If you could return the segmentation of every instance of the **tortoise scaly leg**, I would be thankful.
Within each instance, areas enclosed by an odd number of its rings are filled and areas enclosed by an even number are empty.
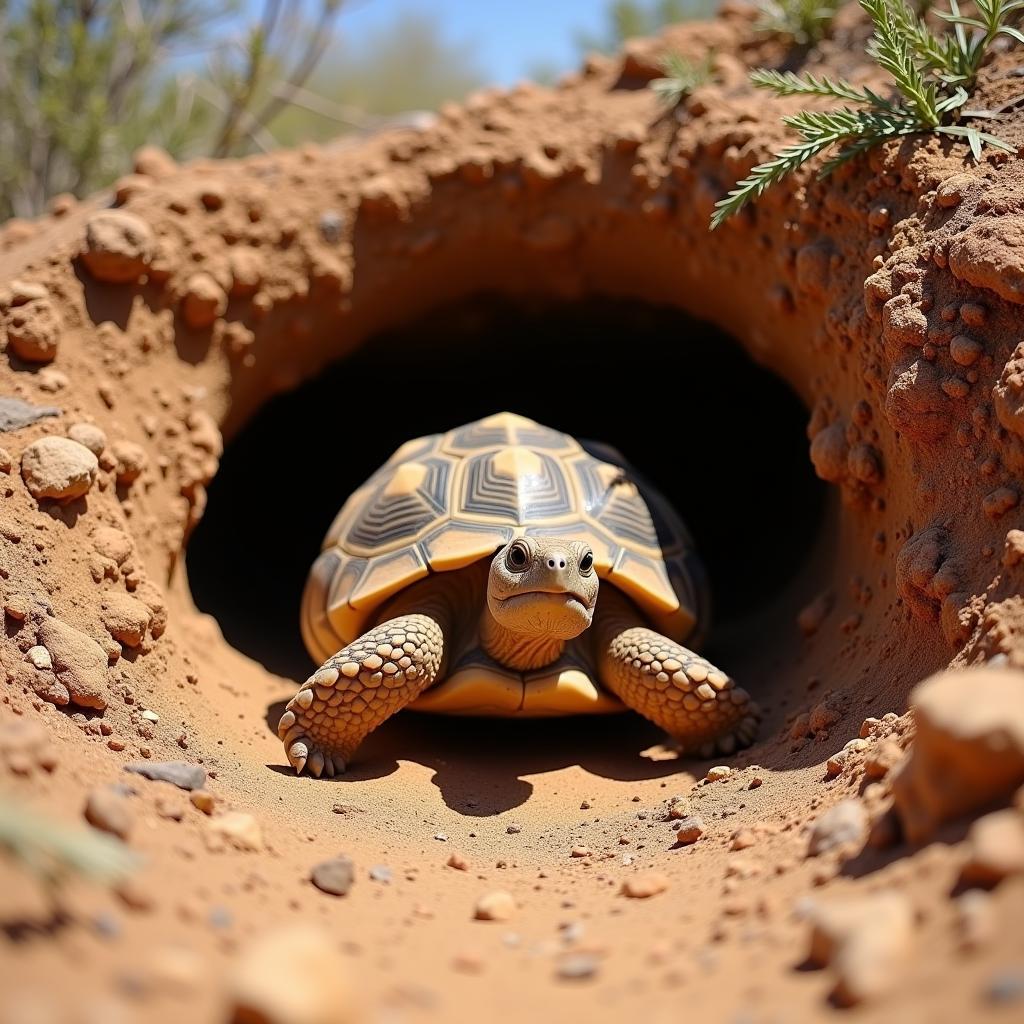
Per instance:
[[[753,741],[760,712],[747,693],[726,674],[699,655],[645,625],[643,615],[621,594],[604,592],[600,597],[595,624],[598,647],[598,673],[601,684],[619,697],[622,702],[667,731],[687,751],[709,758],[717,752],[729,754]]]
[[[445,631],[440,610],[438,616],[422,613],[401,614],[379,624],[331,657],[305,682],[287,706],[277,728],[290,763],[300,775],[305,767],[315,777],[343,772],[362,740],[385,720],[415,699],[439,677],[443,659]]]

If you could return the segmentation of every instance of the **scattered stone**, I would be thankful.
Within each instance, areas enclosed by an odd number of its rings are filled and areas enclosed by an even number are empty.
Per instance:
[[[576,858],[583,858],[591,856],[591,851],[586,846],[572,846],[570,853],[571,857]]]
[[[56,356],[62,329],[59,318],[49,298],[45,297],[20,304],[9,310],[6,320],[6,331],[9,349],[19,358],[28,363],[41,364],[51,363]]]
[[[207,840],[211,849],[217,852],[225,845],[242,852],[257,852],[263,849],[263,837],[259,823],[253,815],[239,811],[230,811],[222,815],[211,818],[208,824]]]
[[[495,890],[480,897],[476,905],[474,915],[477,920],[492,921],[505,921],[510,919],[514,916],[516,909],[516,903],[512,895],[505,891]]]
[[[457,971],[464,974],[477,975],[482,973],[485,967],[485,963],[482,957],[477,953],[469,951],[460,951],[455,954],[452,959],[452,968]]]
[[[961,946],[969,950],[978,950],[990,944],[995,940],[997,932],[997,921],[992,902],[992,897],[985,891],[973,889],[961,894],[954,902],[956,929]]]
[[[681,845],[690,845],[696,842],[705,832],[705,825],[703,819],[697,815],[689,815],[680,821],[676,831],[676,840]]]
[[[622,882],[621,893],[627,897],[644,899],[652,897],[666,891],[669,886],[668,879],[662,874],[655,872],[643,872],[628,877]]]
[[[988,1002],[1000,1005],[1005,1005],[1020,1002],[1024,997],[1024,968],[1015,967],[1002,970],[992,977],[985,988],[985,997]]]
[[[90,450],[95,456],[100,457],[107,445],[107,439],[103,430],[94,424],[79,422],[68,427],[67,436]]]
[[[563,956],[559,962],[556,974],[559,979],[564,980],[577,981],[590,979],[597,975],[600,967],[600,959],[596,954],[588,952],[576,952]]]
[[[723,765],[719,765],[708,769],[705,778],[710,782],[719,781],[729,777],[732,773],[731,767]]]
[[[349,857],[341,854],[331,859],[320,863],[313,867],[310,878],[312,882],[317,888],[326,893],[337,896],[347,895],[353,885],[355,877],[354,865]]]
[[[866,757],[864,763],[865,775],[870,779],[881,779],[890,774],[903,760],[904,752],[896,740],[888,738],[880,741],[872,748]]]
[[[96,213],[90,219],[86,227],[84,248],[81,258],[93,277],[102,282],[116,284],[135,283],[145,274],[155,249],[154,233],[148,224],[135,215],[119,210],[108,210]]]
[[[143,641],[153,616],[147,605],[127,593],[111,592],[105,596],[101,606],[101,616],[104,626],[113,638],[125,646],[136,649]]]
[[[24,660],[40,671],[52,669],[52,658],[46,648],[39,645],[31,647],[26,653]]]
[[[110,787],[93,790],[88,796],[84,811],[84,815],[89,824],[98,829],[116,836],[123,841],[127,839],[133,823],[133,817],[126,798]]]
[[[344,816],[348,816],[356,814],[365,813],[363,809],[351,804],[339,803],[332,804],[332,812]]]
[[[968,849],[968,858],[962,869],[961,878],[964,884],[992,887],[1011,875],[1024,874],[1024,819],[1016,809],[1006,809],[983,816],[972,824],[967,837]]]
[[[460,853],[456,851],[450,854],[445,864],[454,869],[462,871],[467,871],[470,866],[468,860]]]
[[[908,900],[894,892],[884,892],[830,904],[813,906],[810,915],[812,927],[809,956],[810,961],[820,966],[831,966],[836,976],[833,998],[842,1005],[850,1006],[882,995],[899,983],[903,963],[909,952],[913,935],[913,912]]]
[[[40,625],[37,639],[50,653],[56,678],[67,690],[71,700],[77,705],[102,710],[107,707],[107,675],[108,659],[104,650],[95,640],[59,619],[46,617]]]
[[[750,828],[742,828],[733,833],[730,843],[730,849],[734,851],[744,850],[755,845],[758,839],[755,834]]]
[[[30,425],[44,418],[59,416],[61,412],[60,408],[45,406],[36,406],[17,398],[9,397],[0,397],[0,432],[8,432],[17,430]]]
[[[148,465],[148,456],[144,448],[137,443],[126,440],[120,440],[111,445],[111,454],[116,463],[114,469],[117,482],[122,487],[128,487],[141,475]]]
[[[182,299],[182,315],[187,325],[194,330],[210,327],[227,309],[227,297],[219,284],[209,273],[200,272],[193,275],[188,279]]]
[[[213,793],[204,789],[195,789],[190,792],[190,800],[194,807],[207,815],[211,815],[215,809],[216,805],[216,799]]]
[[[852,798],[847,798],[828,810],[816,820],[812,829],[808,852],[809,856],[817,856],[840,848],[858,851],[865,845],[870,821],[862,801]]]
[[[96,552],[104,558],[108,558],[120,567],[131,555],[133,547],[131,539],[127,534],[120,530],[110,527],[101,526],[96,529],[92,536],[93,545]]]
[[[517,834],[521,833],[522,829],[521,825],[515,824],[509,824],[506,829],[506,833],[510,835]]]
[[[929,840],[940,823],[1009,798],[1024,781],[1024,674],[1012,669],[987,667],[940,673],[918,686],[911,695],[917,732],[910,753],[893,780],[894,803],[907,838],[915,844]]]
[[[369,870],[368,874],[371,881],[377,882],[381,884],[390,884],[393,878],[393,873],[390,867],[383,865],[374,865]]]
[[[98,475],[98,462],[96,456],[81,444],[65,437],[47,436],[31,443],[22,453],[21,468],[22,476],[31,494],[37,499],[49,498],[64,501],[69,501],[87,494]]]
[[[227,982],[228,1008],[227,1020],[234,1024],[354,1024],[360,1017],[349,962],[337,950],[336,941],[329,931],[310,925],[285,925],[273,929],[243,950],[228,973]]]
[[[124,770],[137,774],[154,781],[165,781],[188,791],[202,789],[206,782],[206,772],[202,767],[179,761],[161,762],[144,761],[131,763],[124,766]]]

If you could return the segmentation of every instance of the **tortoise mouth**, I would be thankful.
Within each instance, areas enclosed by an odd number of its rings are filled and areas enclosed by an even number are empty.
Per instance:
[[[547,604],[570,607],[577,606],[589,616],[593,609],[587,598],[569,590],[562,590],[539,588],[535,588],[528,591],[523,591],[498,600],[501,605],[507,607],[519,607],[534,604]]]

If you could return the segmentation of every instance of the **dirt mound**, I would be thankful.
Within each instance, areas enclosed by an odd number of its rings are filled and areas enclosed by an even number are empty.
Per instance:
[[[999,811],[1020,783],[1020,703],[1024,696],[1024,539],[1020,507],[1024,453],[1024,161],[995,154],[976,164],[952,142],[907,138],[822,182],[801,174],[712,235],[706,226],[713,203],[781,140],[780,109],[747,87],[746,68],[777,56],[739,11],[665,35],[684,52],[714,47],[719,78],[666,115],[648,88],[667,40],[634,42],[620,58],[594,58],[556,89],[491,90],[442,111],[431,125],[337,146],[177,168],[149,150],[109,195],[0,229],[0,312],[7,345],[0,405],[3,640],[0,757],[9,793],[64,821],[106,822],[145,862],[116,892],[72,884],[57,914],[16,865],[3,864],[2,1019],[343,1020],[369,1018],[620,1019],[625,1013],[750,1021],[829,1013],[831,1004],[866,1001],[869,1018],[980,1019],[1024,998],[1024,881],[999,836],[1020,840],[1003,818],[965,837],[971,814]],[[774,459],[807,461],[834,490],[818,534],[784,586],[763,570],[765,506],[790,500],[776,488],[743,489],[756,439],[772,416],[727,373],[693,372],[686,338],[666,337],[658,364],[635,358],[623,336],[615,373],[592,379],[582,346],[574,363],[596,406],[677,408],[678,428],[657,441],[666,478],[682,474],[690,447],[716,445],[716,473],[735,486],[728,547],[756,606],[711,636],[717,658],[766,709],[758,743],[724,767],[683,761],[635,717],[518,723],[402,716],[372,736],[352,774],[332,782],[292,777],[273,729],[299,678],[276,677],[232,647],[192,600],[182,558],[229,440],[270,400],[394,330],[481,294],[517,304],[615,298],[681,310],[729,333],[754,361],[784,379],[808,408],[807,438]],[[396,359],[352,376],[333,393],[334,432],[282,421],[235,499],[238,518],[258,517],[268,494],[288,489],[311,500],[349,456],[375,448],[394,406],[459,417],[465,395],[424,393]],[[813,71],[857,72],[864,27],[847,15]],[[248,552],[271,592],[291,520],[268,519]],[[986,68],[977,105],[999,105],[1020,88],[1012,53]],[[342,896],[313,885],[316,868],[343,855],[354,869]],[[934,671],[984,665],[922,688],[922,745],[915,746],[910,691]],[[718,422],[690,415],[693,391],[712,391]],[[352,394],[376,393],[380,418],[352,414]],[[321,451],[321,470],[293,473],[298,447]],[[999,134],[1024,145],[1024,116],[1009,115]],[[975,803],[958,765],[993,784]],[[206,773],[201,789],[175,784],[190,765]],[[517,353],[499,351],[492,372],[506,374]]]

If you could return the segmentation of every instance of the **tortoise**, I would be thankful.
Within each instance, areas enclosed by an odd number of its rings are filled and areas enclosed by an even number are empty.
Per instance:
[[[707,757],[751,742],[759,714],[748,694],[723,672],[682,644],[697,644],[707,626],[709,601],[705,576],[687,529],[664,497],[638,476],[621,454],[606,445],[583,441],[508,412],[406,443],[348,499],[332,524],[309,574],[302,599],[301,624],[305,645],[321,667],[299,688],[280,720],[279,733],[292,767],[319,777],[344,771],[365,736],[402,708],[467,715],[539,716],[635,710],[665,730],[686,749]]]

